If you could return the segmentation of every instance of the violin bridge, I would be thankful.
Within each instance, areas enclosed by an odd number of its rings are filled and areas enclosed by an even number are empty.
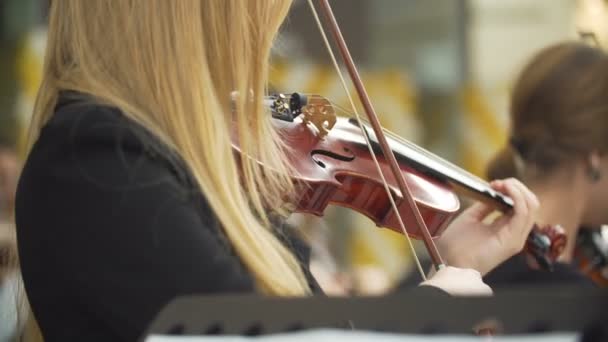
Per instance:
[[[313,125],[317,130],[318,134],[321,139],[325,137],[334,126],[337,120],[335,111],[329,100],[319,95],[309,95],[307,104],[302,109],[303,119],[304,123]]]

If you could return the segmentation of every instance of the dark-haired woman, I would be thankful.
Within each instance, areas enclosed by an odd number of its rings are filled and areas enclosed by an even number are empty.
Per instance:
[[[608,55],[600,50],[581,43],[567,42],[551,46],[538,53],[524,69],[516,83],[510,102],[510,137],[507,145],[491,162],[487,171],[488,178],[516,177],[523,181],[538,197],[541,203],[539,222],[543,224],[560,224],[568,235],[568,243],[553,273],[533,270],[523,255],[514,257],[486,276],[485,281],[495,285],[521,283],[592,283],[570,265],[573,259],[577,235],[581,226],[595,227],[608,222],[608,159],[606,155],[608,148]]]

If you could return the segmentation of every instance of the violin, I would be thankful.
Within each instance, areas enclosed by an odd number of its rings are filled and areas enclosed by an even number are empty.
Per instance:
[[[513,206],[513,200],[492,189],[489,184],[443,159],[389,132],[382,128],[355,66],[328,1],[322,0],[318,1],[335,42],[367,116],[367,120],[363,120],[357,112],[312,0],[308,1],[329,53],[351,103],[355,117],[351,118],[337,116],[334,107],[326,98],[316,95],[280,94],[266,98],[265,103],[271,109],[273,122],[289,150],[288,157],[295,171],[294,179],[298,192],[298,198],[293,204],[293,211],[322,216],[327,205],[332,204],[350,208],[367,216],[378,226],[388,228],[413,238],[422,239],[436,268],[440,269],[445,265],[434,243],[460,208],[458,194],[467,195],[494,205],[498,209],[508,212]],[[565,246],[565,234],[556,227],[549,226],[541,228],[534,227],[526,244],[526,251],[534,257],[540,266],[548,269]],[[416,257],[419,271],[424,280],[424,273]],[[233,143],[233,148],[239,153],[238,143]]]
[[[381,151],[375,134],[368,124],[352,118],[336,116],[334,106],[322,96],[293,93],[270,96],[265,99],[266,105],[270,108],[275,125],[287,146],[291,146],[288,158],[298,174],[295,179],[300,183],[298,199],[292,210],[322,216],[325,209],[330,204],[347,207],[365,215],[379,226],[401,233],[396,213],[391,207],[390,200],[383,187],[383,183],[368,151],[364,134],[368,137],[390,190],[406,226],[408,236],[417,239],[423,238],[420,229],[416,227],[415,218],[406,214],[407,204],[396,184],[395,177],[389,172],[387,162]],[[398,161],[401,172],[407,183],[431,236],[437,238],[460,209],[459,195],[464,195],[487,203],[504,212],[511,210],[513,205],[512,199],[496,191],[485,181],[432,153],[388,131],[383,129],[392,152]],[[535,227],[526,242],[525,249],[542,268],[549,269],[565,246],[566,238],[560,226]]]
[[[603,287],[608,286],[608,226],[603,226],[598,229],[587,228],[583,227],[579,231],[575,248],[573,264],[584,274],[593,280],[598,286]]]

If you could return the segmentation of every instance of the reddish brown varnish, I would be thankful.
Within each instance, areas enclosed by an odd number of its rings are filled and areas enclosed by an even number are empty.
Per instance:
[[[397,219],[376,167],[365,144],[360,128],[348,122],[347,118],[338,118],[336,124],[325,137],[319,138],[314,129],[297,119],[293,122],[278,122],[279,129],[288,146],[292,147],[289,155],[293,166],[298,173],[296,177],[299,183],[300,196],[296,211],[322,216],[327,205],[332,204],[350,208],[367,216],[379,226],[403,233]],[[451,218],[459,210],[459,201],[450,186],[425,176],[401,162],[400,167],[419,208],[430,233],[434,237],[439,236]],[[407,203],[403,199],[385,160],[382,155],[376,155],[398,208],[402,210],[401,215],[410,236],[420,238],[422,233],[410,227],[416,227],[412,217],[405,215]]]
[[[391,229],[399,233],[403,233],[384,187],[383,182],[372,159],[359,126],[350,123],[347,118],[338,117],[335,126],[324,136],[319,134],[313,125],[304,123],[300,117],[292,121],[273,120],[282,138],[289,147],[288,157],[296,173],[293,177],[299,191],[294,211],[322,216],[326,207],[331,204],[350,208],[367,216],[378,226]],[[432,237],[436,238],[442,233],[454,215],[458,212],[460,204],[456,194],[461,188],[456,189],[447,181],[429,173],[424,173],[401,159],[399,166]],[[526,244],[525,248],[544,269],[561,254],[567,238],[561,228],[552,226],[539,227],[535,226]],[[381,153],[376,153],[377,158],[410,237],[420,239],[421,235],[407,208],[407,204],[397,187],[394,179]],[[491,203],[497,199],[493,196],[479,195],[475,198]],[[496,202],[496,207],[505,210],[503,202]],[[235,143],[234,148],[238,151],[238,147]]]

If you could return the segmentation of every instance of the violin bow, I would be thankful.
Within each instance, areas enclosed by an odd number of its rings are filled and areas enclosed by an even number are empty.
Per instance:
[[[378,118],[347,46],[328,0],[318,0],[320,8],[324,15],[327,24],[337,46],[345,66],[369,121],[372,127],[383,154],[387,160],[402,196],[408,201],[407,213],[415,218],[416,226],[422,234],[424,244],[437,270],[442,269],[445,265],[425,223],[393,153],[389,146]],[[383,182],[386,191],[401,228],[408,240],[410,248],[414,251],[408,234],[391,191],[378,162],[369,140],[368,134],[363,125],[359,125],[365,138],[372,157]],[[343,77],[312,0],[308,0],[312,12],[319,27],[320,32],[350,101],[354,113],[358,121],[361,122],[360,118]],[[414,252],[417,265],[423,279],[427,280],[418,258]]]

